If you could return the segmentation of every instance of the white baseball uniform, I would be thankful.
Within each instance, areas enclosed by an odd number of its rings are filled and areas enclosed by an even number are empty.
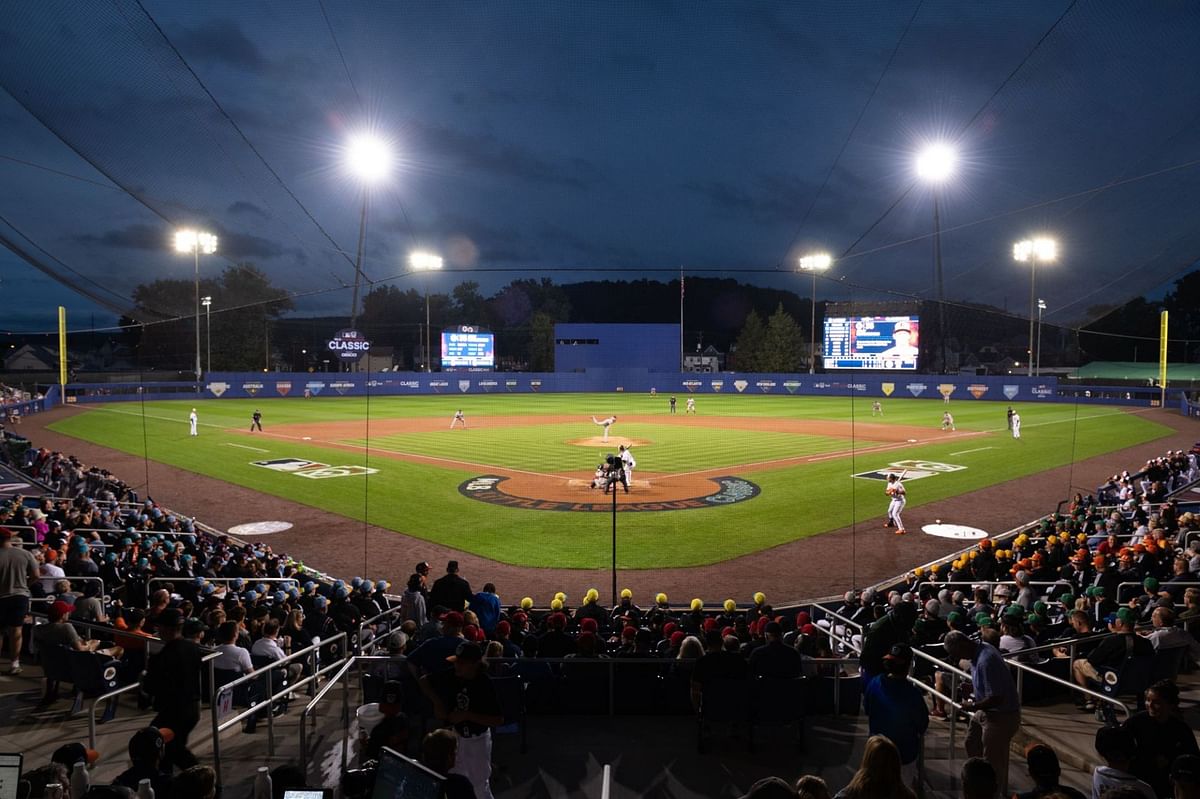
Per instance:
[[[603,427],[603,440],[607,442],[608,438],[609,429],[616,420],[616,416],[611,416],[599,421],[594,417],[591,418],[594,423]]]
[[[189,414],[190,436],[198,436],[198,418],[196,410],[192,409],[191,413]]]
[[[901,481],[897,481],[888,485],[888,493],[891,498],[888,507],[888,519],[900,532],[905,529],[902,521],[901,514],[905,507],[906,503],[906,490]]]
[[[636,462],[633,457],[630,449],[627,446],[620,454],[620,459],[623,465],[627,485],[632,485],[632,471],[636,466]]]
[[[956,429],[953,417],[949,412],[944,412],[941,428],[944,430],[948,428],[955,432]]]
[[[686,404],[686,413],[694,414],[696,413],[695,404],[695,398],[689,397]]]
[[[1011,420],[1012,428],[1012,435],[1014,439],[1020,439],[1020,432],[1021,420],[1019,414],[1014,413]]]
[[[455,414],[450,425],[450,429],[454,428],[456,424],[461,423],[464,429],[466,429],[467,425],[464,414],[460,409]]]

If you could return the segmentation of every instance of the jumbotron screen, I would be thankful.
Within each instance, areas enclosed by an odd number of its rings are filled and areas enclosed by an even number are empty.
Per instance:
[[[442,331],[441,336],[441,364],[443,369],[464,368],[479,368],[490,369],[495,367],[494,334],[486,332],[472,332]]]
[[[823,352],[824,368],[828,370],[847,369],[882,370],[916,370],[918,365],[919,337],[919,319],[915,316],[857,316],[853,317],[826,317],[824,325]]]

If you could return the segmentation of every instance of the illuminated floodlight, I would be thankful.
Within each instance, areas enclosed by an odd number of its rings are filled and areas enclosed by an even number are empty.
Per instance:
[[[1047,305],[1043,299],[1038,299],[1037,306],[1040,311],[1043,311],[1047,309]]]
[[[1016,261],[1023,262],[1034,260],[1043,263],[1053,261],[1057,258],[1057,243],[1054,239],[1043,237],[1019,241],[1013,245],[1013,256]]]
[[[953,174],[957,160],[957,154],[953,147],[944,143],[936,143],[928,146],[918,154],[915,165],[917,174],[920,178],[929,182],[938,183],[944,181]]]
[[[828,270],[832,264],[832,256],[827,253],[816,253],[800,257],[799,262],[799,267],[802,271],[811,272],[822,272]]]
[[[212,302],[212,296],[206,296],[201,298],[201,305],[207,308],[211,306]]]
[[[357,177],[365,183],[374,183],[384,178],[390,169],[392,161],[392,154],[386,142],[377,137],[369,135],[356,135],[347,142],[345,150],[345,159],[348,169]]]
[[[432,253],[418,251],[410,254],[408,258],[408,262],[411,269],[415,271],[425,271],[438,270],[442,269],[444,261],[442,257]]]
[[[188,229],[181,229],[176,232],[174,242],[175,251],[182,253],[214,254],[217,249],[218,237],[210,233]]]

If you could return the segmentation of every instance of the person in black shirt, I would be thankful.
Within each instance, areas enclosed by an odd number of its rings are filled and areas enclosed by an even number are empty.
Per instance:
[[[754,650],[749,659],[749,670],[756,676],[775,678],[796,678],[802,675],[802,658],[799,652],[782,642],[782,629],[780,624],[772,621],[765,625],[764,634],[766,643]]]
[[[1149,784],[1159,797],[1173,795],[1169,774],[1170,765],[1181,755],[1200,755],[1195,736],[1191,728],[1179,713],[1179,690],[1173,681],[1163,680],[1151,686],[1146,692],[1146,710],[1133,715],[1122,726],[1133,733],[1136,744],[1131,771],[1133,775]]]
[[[173,731],[166,731],[153,727],[146,727],[135,733],[128,743],[128,750],[131,766],[114,779],[113,783],[136,791],[141,779],[149,779],[156,795],[167,796],[171,778],[162,771],[160,766],[167,741],[173,737]]]
[[[463,641],[451,658],[454,668],[424,676],[420,681],[421,688],[433,704],[435,716],[452,727],[459,738],[457,760],[451,772],[468,777],[475,789],[476,796],[482,799],[493,799],[489,784],[491,769],[491,727],[499,726],[504,720],[496,689],[486,671],[482,650],[477,643]]]
[[[260,410],[256,408],[253,413],[250,428],[251,433],[256,429],[261,432],[263,429],[261,423],[262,414]]]
[[[727,649],[726,640],[715,630],[705,634],[705,654],[696,661],[692,670],[690,684],[692,706],[698,711],[705,684],[712,680],[721,679],[744,679],[748,673],[748,664],[737,648],[737,639],[732,636],[727,637],[732,640]]]
[[[173,765],[183,769],[197,764],[199,760],[187,749],[187,739],[199,721],[200,682],[202,662],[202,652],[199,645],[181,635],[182,618],[178,610],[166,609],[160,615],[157,624],[160,636],[165,643],[161,651],[149,659],[144,686],[153,697],[156,715],[149,726],[171,729],[175,736],[165,747],[162,768],[168,772]]]
[[[439,605],[453,611],[460,612],[466,608],[474,593],[471,589],[469,582],[458,575],[459,565],[456,560],[452,560],[447,563],[445,575],[434,582],[427,603],[430,607]]]

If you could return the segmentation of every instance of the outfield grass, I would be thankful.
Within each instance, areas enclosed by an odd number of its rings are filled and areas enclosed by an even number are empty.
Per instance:
[[[612,433],[651,441],[637,450],[640,471],[674,473],[872,446],[875,442],[777,432],[672,426],[665,395],[523,395],[224,400],[117,403],[95,407],[51,425],[56,431],[195,472],[513,564],[587,569],[608,565],[612,522],[606,514],[530,511],[489,505],[461,497],[457,485],[488,470],[431,466],[308,442],[245,436],[252,410],[261,408],[268,431],[280,425],[344,420],[433,417],[448,423],[455,409],[462,407],[469,420],[492,416],[533,415],[578,415],[580,424],[555,424],[403,434],[371,438],[371,449],[432,455],[457,461],[551,472],[584,470],[593,467],[601,451],[563,442],[598,434],[589,417],[611,414],[661,414],[663,424],[617,424]],[[882,515],[884,509],[879,483],[850,477],[901,459],[922,459],[967,466],[965,470],[913,482],[909,488],[909,508],[1166,436],[1170,429],[1114,407],[1015,403],[1023,419],[1023,439],[1014,441],[1005,428],[1005,403],[959,400],[950,405],[959,430],[978,431],[986,435],[871,454],[861,453],[803,465],[754,472],[747,477],[762,486],[762,495],[748,502],[713,509],[622,514],[618,558],[620,568],[659,568],[712,563]],[[870,418],[871,397],[819,398],[786,396],[704,395],[696,400],[700,415],[827,420],[922,426],[936,433],[944,407],[939,400],[884,399],[885,417]],[[293,456],[337,465],[367,465],[380,471],[370,476],[312,480],[255,467],[249,461]],[[188,436],[187,413],[197,406],[202,435]],[[179,508],[202,517],[204,508]]]

